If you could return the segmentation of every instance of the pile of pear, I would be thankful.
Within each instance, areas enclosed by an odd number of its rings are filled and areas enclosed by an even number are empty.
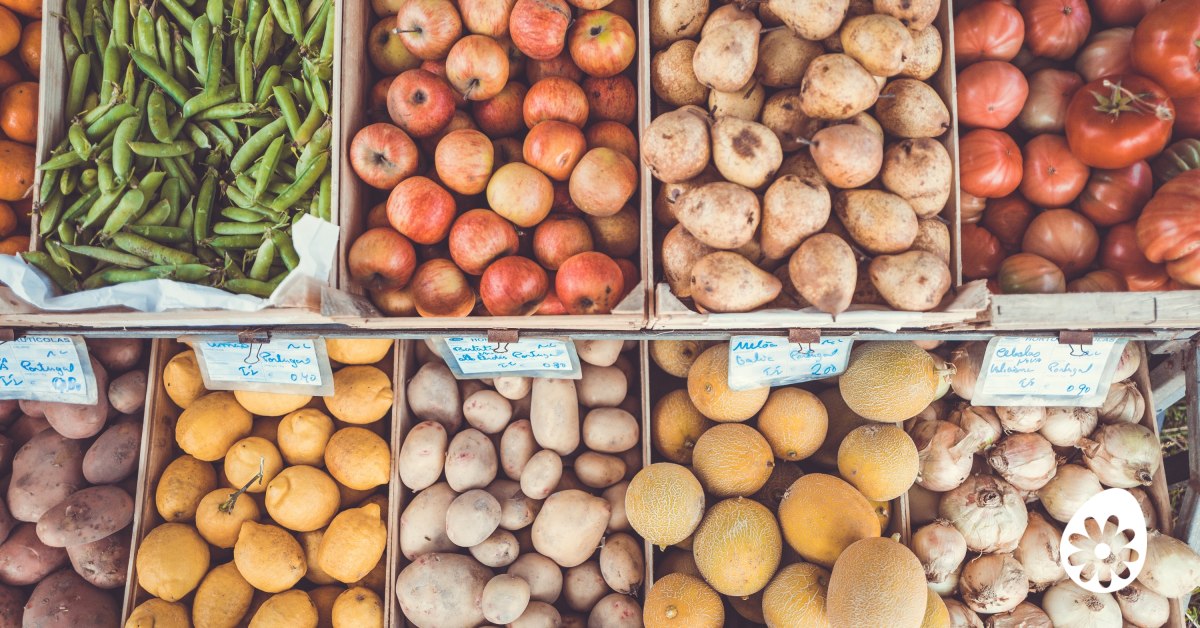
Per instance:
[[[951,287],[949,226],[940,216],[947,213],[954,167],[942,139],[952,127],[946,102],[929,81],[941,70],[944,42],[935,22],[942,7],[940,0],[789,0],[709,5],[709,0],[650,0],[651,74],[657,115],[642,137],[642,159],[659,183],[654,203],[655,220],[661,227],[660,266],[674,296],[690,300],[702,312],[747,312],[764,308],[816,308],[836,316],[854,304],[924,312],[938,307]]]

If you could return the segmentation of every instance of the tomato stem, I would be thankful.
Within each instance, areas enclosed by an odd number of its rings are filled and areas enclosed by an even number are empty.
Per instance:
[[[1104,78],[1103,86],[1112,90],[1107,96],[1093,90],[1092,95],[1097,100],[1096,110],[1117,117],[1123,112],[1149,113],[1161,120],[1170,120],[1174,119],[1174,113],[1170,107],[1162,101],[1152,102],[1147,98],[1152,94],[1146,93],[1135,93],[1119,84]]]

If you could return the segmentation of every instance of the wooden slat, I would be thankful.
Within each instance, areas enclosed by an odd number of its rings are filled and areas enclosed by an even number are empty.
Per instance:
[[[1149,373],[1150,385],[1155,396],[1154,409],[1156,416],[1161,416],[1166,409],[1183,399],[1186,391],[1186,380],[1184,364],[1187,358],[1183,352],[1168,356]]]

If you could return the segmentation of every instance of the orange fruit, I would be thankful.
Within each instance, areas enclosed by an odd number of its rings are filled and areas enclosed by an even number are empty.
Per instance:
[[[14,201],[19,200],[31,193],[34,180],[35,166],[34,147],[6,140],[0,140],[0,201]]]
[[[18,235],[0,241],[0,255],[14,255],[29,250],[30,240],[28,236]]]
[[[23,29],[19,46],[19,56],[31,74],[35,76],[40,76],[41,48],[41,40],[42,34],[41,29],[42,21],[29,22]]]
[[[16,13],[31,19],[40,19],[42,14],[42,0],[0,0],[0,5]]]
[[[16,213],[12,206],[4,202],[0,202],[0,238],[4,238],[12,234],[16,229],[18,225],[18,221]]]
[[[7,88],[0,96],[0,129],[12,140],[28,144],[34,144],[37,138],[38,116],[38,97],[39,87],[37,83],[31,82],[21,82]]]
[[[6,55],[14,50],[17,46],[20,40],[21,34],[21,25],[16,16],[6,8],[0,7],[0,56]]]
[[[14,65],[6,59],[0,59],[0,89],[3,89],[22,80],[22,76],[20,70]]]

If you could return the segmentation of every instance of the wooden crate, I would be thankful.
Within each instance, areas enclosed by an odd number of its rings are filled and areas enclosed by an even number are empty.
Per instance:
[[[145,423],[139,461],[133,530],[133,546],[123,610],[123,621],[135,607],[152,597],[137,584],[136,561],[137,550],[148,533],[163,522],[157,511],[155,498],[158,482],[166,466],[182,453],[175,444],[174,429],[181,411],[167,395],[162,378],[163,369],[172,357],[186,350],[186,346],[172,340],[155,340],[149,372]],[[387,547],[381,560],[386,561],[385,591],[381,595],[384,606],[385,625],[395,625],[399,616],[394,590],[399,518],[399,511],[396,505],[400,486],[398,465],[393,462],[387,491],[388,501],[387,523],[388,537]],[[389,416],[384,419],[385,439],[389,442],[394,458],[400,442],[399,408],[403,407],[404,381],[401,376],[402,357],[400,343],[394,343],[392,351],[379,366],[393,379],[394,402]],[[222,564],[232,559],[232,551],[209,547],[212,553],[211,566]],[[315,397],[312,407],[324,408]],[[303,579],[298,588],[311,588]],[[190,604],[192,593],[183,600]]]
[[[769,329],[792,328],[925,329],[965,329],[978,321],[987,308],[987,293],[981,281],[963,285],[960,244],[961,220],[959,212],[959,189],[958,126],[955,65],[953,51],[953,10],[951,0],[943,0],[941,10],[934,24],[941,34],[944,43],[941,68],[929,81],[946,104],[951,116],[951,128],[938,139],[946,148],[951,158],[953,173],[949,200],[941,215],[947,221],[950,232],[952,289],[937,310],[928,312],[903,312],[880,306],[854,305],[847,311],[835,317],[812,308],[801,310],[772,309],[746,313],[702,313],[693,305],[686,304],[672,293],[664,280],[655,275],[654,302],[651,325],[655,329]],[[653,108],[655,113],[662,113],[672,108],[654,99]],[[644,211],[652,214],[652,207],[648,205]],[[655,182],[655,191],[662,184]]]
[[[608,315],[504,317],[476,316],[461,318],[390,317],[372,316],[353,321],[336,319],[366,330],[417,329],[434,331],[499,328],[586,330],[627,330],[644,328],[648,320],[648,306],[651,297],[653,253],[650,235],[651,180],[648,168],[639,161],[640,182],[638,191],[629,202],[640,205],[641,239],[638,257],[641,273],[640,284]],[[341,76],[345,79],[340,90],[341,105],[334,142],[342,155],[346,155],[355,134],[370,122],[367,115],[369,90],[380,77],[373,71],[366,53],[365,37],[359,37],[341,50]],[[386,193],[375,190],[360,181],[346,158],[339,165],[342,185],[338,188],[341,234],[338,257],[338,288],[347,293],[365,297],[366,290],[351,279],[347,264],[348,252],[353,243],[365,229],[366,216],[373,205],[386,199]],[[649,121],[649,65],[648,3],[639,1],[637,5],[637,22],[634,26],[638,33],[639,49],[634,62],[626,72],[636,83],[639,102],[636,132],[639,138]],[[377,19],[367,2],[351,2],[343,4],[343,32],[368,33]]]

